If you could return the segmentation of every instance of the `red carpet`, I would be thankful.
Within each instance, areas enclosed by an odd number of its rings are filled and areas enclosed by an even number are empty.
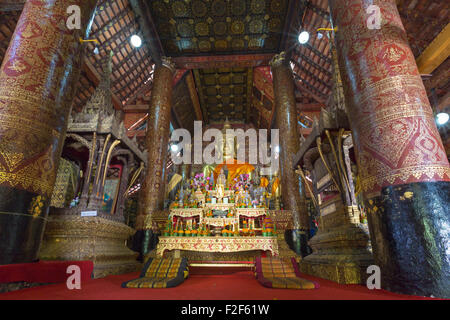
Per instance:
[[[340,285],[330,281],[301,274],[302,277],[320,283],[320,288],[313,290],[272,289],[261,286],[255,278],[252,272],[240,272],[235,274],[223,275],[191,275],[184,283],[177,287],[165,289],[141,289],[121,288],[122,282],[138,277],[139,273],[132,273],[81,282],[81,290],[68,290],[64,284],[57,284],[38,287],[0,294],[0,300],[29,299],[56,300],[84,299],[89,300],[303,300],[327,300],[331,299],[344,300],[372,300],[427,299],[425,298],[395,294],[382,290],[370,290],[363,286],[357,285]]]
[[[76,265],[80,267],[81,277],[81,281],[86,281],[91,279],[94,265],[92,261],[38,261],[40,262],[30,263],[16,264],[0,265],[0,283],[22,282],[21,281],[32,283],[65,283],[69,275],[66,272],[69,265]]]

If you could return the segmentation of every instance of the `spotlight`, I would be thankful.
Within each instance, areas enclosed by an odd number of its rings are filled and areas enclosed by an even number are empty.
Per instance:
[[[178,150],[178,145],[172,144],[174,145],[170,145],[172,146],[170,147],[173,152],[177,152]]]
[[[142,45],[142,39],[137,35],[133,35],[130,40],[133,47],[138,48]]]
[[[438,125],[443,125],[447,123],[450,117],[448,113],[443,112],[436,114],[436,121]]]
[[[300,44],[304,44],[308,42],[309,38],[309,33],[306,31],[302,31],[299,35],[298,40]]]

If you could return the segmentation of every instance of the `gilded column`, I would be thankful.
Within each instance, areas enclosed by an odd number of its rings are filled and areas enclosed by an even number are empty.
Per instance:
[[[450,168],[439,134],[436,128],[431,108],[413,55],[409,47],[405,31],[394,0],[336,0],[330,2],[334,26],[338,28],[335,36],[345,94],[356,150],[360,179],[367,208],[369,225],[375,262],[381,269],[381,284],[384,289],[409,294],[444,297],[450,298],[450,257],[449,252],[450,234],[449,230],[450,220]],[[379,29],[374,28],[366,11],[371,4],[379,7],[381,15],[381,24]]]
[[[175,69],[173,64],[169,58],[164,58],[162,65],[156,68],[154,76],[150,107],[147,128],[146,142],[148,153],[148,164],[144,182],[140,195],[136,229],[141,230],[151,228],[151,216],[152,212],[162,209],[164,200],[161,196],[161,188],[164,188],[164,182],[166,167],[167,153],[170,131],[171,104],[172,94],[172,80]]]
[[[297,127],[297,114],[292,71],[285,58],[285,54],[283,51],[280,55],[275,55],[270,64],[272,69],[275,98],[276,118],[276,126],[280,130],[279,134],[280,144],[280,173],[282,188],[282,196],[285,209],[291,210],[294,221],[294,230],[293,237],[296,252],[303,256],[307,255],[307,239],[309,231],[309,223],[306,203],[300,194],[298,177],[294,174],[293,165],[293,156],[298,152],[300,145],[299,135]]]
[[[82,46],[78,39],[87,37],[97,0],[52,0],[50,1],[27,1],[20,18],[0,70],[0,264],[30,262],[36,259],[41,241],[49,204],[55,180],[69,113],[81,67]],[[66,26],[67,8],[72,5],[77,5],[81,10],[81,30],[69,30]]]

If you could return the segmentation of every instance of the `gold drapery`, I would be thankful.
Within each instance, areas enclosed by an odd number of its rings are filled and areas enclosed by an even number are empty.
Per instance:
[[[278,177],[277,177],[274,182],[272,186],[272,194],[276,194],[275,193],[278,188],[280,181]]]
[[[269,182],[267,178],[266,177],[262,177],[260,182],[260,186],[265,188],[266,187],[268,186]]]
[[[221,169],[226,165],[228,172],[227,183],[228,187],[232,186],[234,184],[233,182],[234,178],[238,177],[241,174],[248,174],[254,170],[254,166],[247,163],[238,163],[236,159],[231,163],[224,163],[220,164],[215,168],[213,173],[214,175],[214,180],[216,181]]]

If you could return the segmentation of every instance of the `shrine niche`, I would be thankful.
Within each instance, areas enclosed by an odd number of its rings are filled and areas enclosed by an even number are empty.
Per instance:
[[[286,242],[285,231],[293,227],[291,211],[273,210],[274,198],[279,195],[279,181],[276,175],[268,176],[260,176],[261,167],[236,162],[236,150],[229,149],[229,138],[225,131],[233,127],[227,119],[221,131],[224,135],[223,144],[219,146],[224,158],[224,163],[216,165],[201,165],[202,169],[193,171],[191,176],[182,173],[175,196],[171,199],[168,210],[153,212],[151,223],[154,229],[158,228],[159,240],[154,250],[149,253],[146,257],[175,256],[188,257],[193,264],[212,260],[223,261],[231,260],[238,261],[252,261],[255,256],[267,255],[287,257],[295,255]],[[180,167],[180,173],[187,167]]]
[[[318,216],[318,232],[307,242],[312,249],[312,254],[304,257],[300,263],[300,270],[305,273],[345,284],[364,284],[367,278],[367,267],[373,264],[368,228],[360,202],[355,191],[356,181],[356,164],[354,159],[352,134],[350,130],[345,108],[345,102],[339,70],[335,51],[333,51],[334,63],[334,77],[333,95],[327,107],[321,111],[319,120],[313,123],[311,134],[304,140],[300,149],[295,157],[296,171],[300,176],[308,190]]]
[[[125,202],[132,187],[139,182],[139,176],[147,160],[145,154],[139,149],[135,139],[128,138],[119,112],[115,111],[111,102],[110,81],[112,55],[107,55],[103,62],[103,74],[98,87],[82,111],[71,115],[68,128],[56,185],[53,192],[51,206],[43,243],[39,258],[47,260],[94,260],[94,276],[98,277],[137,270],[140,264],[136,260],[137,254],[128,248],[124,244],[136,231],[124,223],[130,221],[128,216],[126,221],[124,216]],[[92,247],[92,243],[98,244]]]

